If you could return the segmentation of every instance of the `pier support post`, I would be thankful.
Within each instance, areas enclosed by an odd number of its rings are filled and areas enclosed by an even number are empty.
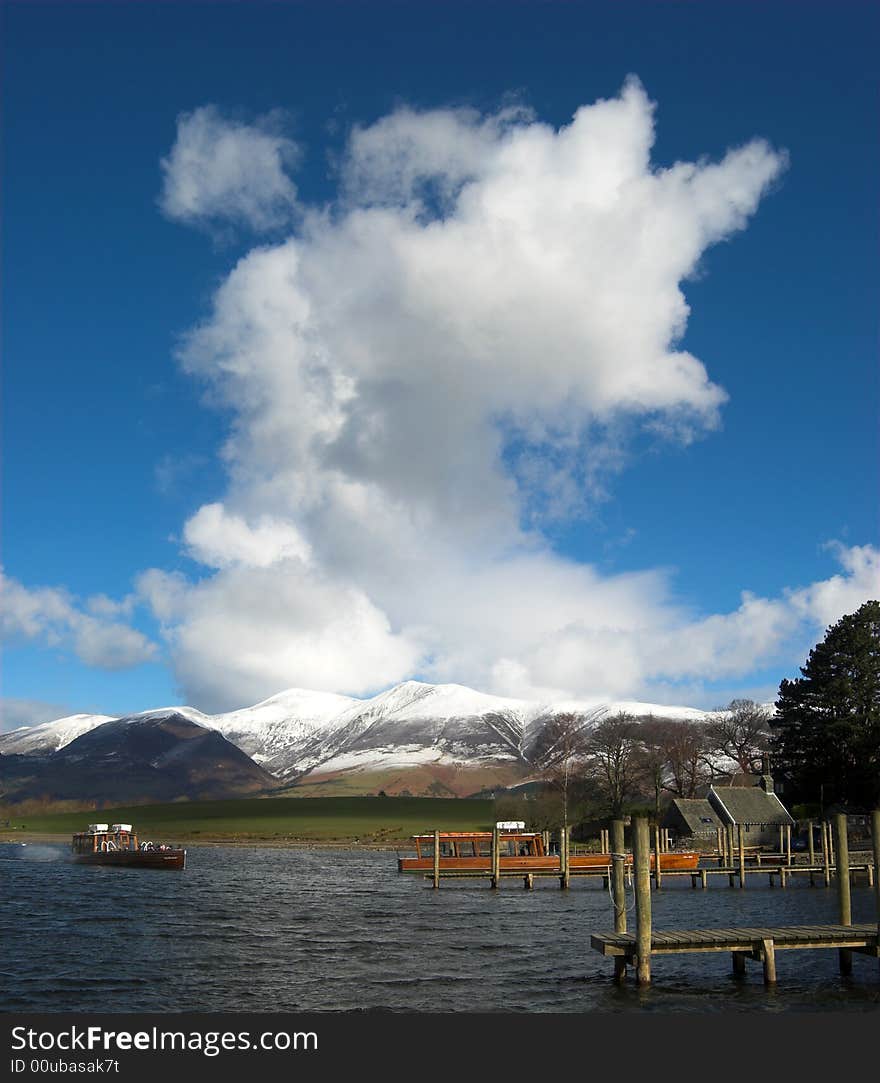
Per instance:
[[[744,976],[746,972],[746,954],[743,952],[736,951],[731,953],[732,955],[732,967],[734,975],[739,976]]]
[[[872,838],[874,883],[877,909],[878,933],[878,937],[880,937],[880,808],[872,812],[871,822]]]
[[[815,884],[813,868],[815,865],[815,851],[813,833],[813,820],[807,822],[808,842],[808,848],[809,864],[811,868],[809,875],[809,881],[811,888]]]
[[[846,926],[852,925],[849,858],[847,832],[847,822],[845,813],[835,814],[834,827],[835,845],[837,856],[837,886],[840,924]],[[843,948],[839,952],[840,974],[850,974],[852,970],[852,950]]]
[[[571,828],[565,824],[560,831],[560,889],[568,889],[570,885],[570,871],[569,856],[570,836]]]
[[[826,888],[830,886],[831,877],[830,868],[830,858],[828,838],[828,826],[827,822],[823,820],[821,824],[822,853],[823,857],[823,875],[824,885]]]
[[[644,816],[635,816],[633,820],[633,857],[635,869],[636,926],[637,978],[639,985],[648,985],[651,980],[651,896],[650,873],[650,845],[648,821]]]
[[[761,954],[763,965],[763,975],[765,985],[775,985],[777,981],[775,957],[775,947],[773,939],[763,939],[761,942]]]
[[[438,889],[440,885],[440,831],[435,829],[433,841],[433,888]]]
[[[497,889],[500,885],[500,843],[499,830],[496,826],[493,830],[492,845],[491,873],[490,888]]]
[[[533,873],[529,873],[524,876],[524,888],[528,890],[533,889],[534,877]]]
[[[716,830],[717,847],[718,855],[718,866],[722,867],[724,863],[723,848],[723,829],[719,826]]]
[[[612,866],[612,895],[614,910],[614,928],[617,933],[627,932],[624,874],[626,858],[625,849],[624,822],[619,819],[612,820],[610,847]],[[614,980],[619,983],[626,978],[626,956],[615,956]]]
[[[660,859],[661,853],[660,830],[659,826],[655,826],[654,831],[654,862],[655,884],[658,891],[662,886],[662,878],[661,863]]]
[[[701,888],[705,890],[707,887],[708,875],[706,869],[701,869],[700,872],[701,884]]]
[[[738,852],[739,872],[740,888],[742,889],[746,887],[745,864],[744,837],[744,828],[742,823],[737,824],[738,838]]]
[[[786,851],[786,864],[790,867],[792,863],[791,840],[791,824],[786,824],[785,827]]]

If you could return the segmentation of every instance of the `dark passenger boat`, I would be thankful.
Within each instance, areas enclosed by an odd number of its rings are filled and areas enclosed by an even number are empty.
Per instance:
[[[161,844],[157,845],[150,841],[139,842],[137,834],[133,832],[132,825],[119,823],[111,825],[98,823],[89,825],[88,831],[74,833],[72,840],[73,860],[78,863],[140,868],[184,869],[186,860],[186,848]]]

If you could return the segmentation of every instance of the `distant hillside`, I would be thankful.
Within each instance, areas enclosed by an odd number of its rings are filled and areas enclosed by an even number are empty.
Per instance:
[[[180,799],[200,799],[229,797],[258,792],[277,784],[275,779],[217,731],[197,723],[181,714],[174,713],[167,715],[127,718],[102,723],[56,750],[40,753],[0,755],[0,784],[3,800],[19,802],[43,797],[59,801],[84,800],[156,802]]]

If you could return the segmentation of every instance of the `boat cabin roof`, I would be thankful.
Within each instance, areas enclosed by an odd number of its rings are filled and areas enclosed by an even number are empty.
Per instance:
[[[493,836],[493,831],[440,831],[439,836],[440,840],[491,840]],[[531,831],[500,829],[499,836],[505,838],[532,838],[542,836],[540,831]],[[434,832],[420,834],[414,835],[413,838],[418,839],[433,840]]]

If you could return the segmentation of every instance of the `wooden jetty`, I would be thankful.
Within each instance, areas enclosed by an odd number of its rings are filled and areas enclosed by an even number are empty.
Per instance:
[[[877,923],[853,925],[851,915],[849,856],[845,814],[835,816],[834,828],[836,857],[839,923],[831,925],[752,928],[732,928],[652,931],[648,825],[644,817],[635,818],[634,845],[636,924],[635,933],[627,933],[622,879],[615,873],[613,888],[615,931],[591,935],[591,948],[615,958],[615,981],[624,980],[628,964],[636,966],[638,984],[651,983],[651,955],[717,952],[731,952],[734,973],[743,975],[747,958],[762,961],[765,985],[776,984],[776,950],[838,948],[840,973],[851,974],[853,952],[880,959],[880,877],[875,877],[878,919]],[[872,814],[872,833],[874,865],[880,865],[880,809]],[[615,865],[623,860],[623,854],[614,854]],[[740,860],[739,871],[744,881],[743,864]],[[618,828],[614,836],[620,839],[622,832]],[[832,847],[825,848],[826,861]]]
[[[744,928],[716,928],[681,931],[651,932],[649,955],[716,952],[731,952],[734,973],[744,973],[747,958],[763,962],[765,984],[776,983],[775,952],[780,950],[832,948],[846,949],[880,959],[877,924]],[[621,959],[624,965],[638,963],[638,947],[635,933],[617,932],[591,935],[591,947],[605,955]]]

